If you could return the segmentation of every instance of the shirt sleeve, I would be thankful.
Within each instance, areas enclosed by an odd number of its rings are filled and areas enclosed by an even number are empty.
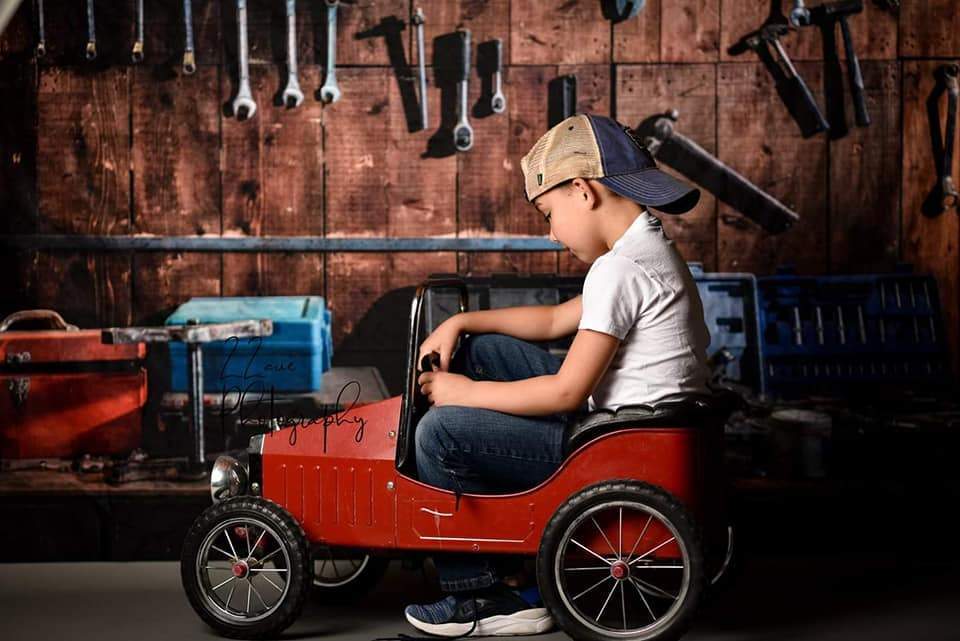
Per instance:
[[[599,257],[588,272],[584,282],[582,296],[582,315],[577,329],[588,329],[612,335],[622,341],[635,324],[641,307],[641,300],[636,272],[626,259],[615,257]]]

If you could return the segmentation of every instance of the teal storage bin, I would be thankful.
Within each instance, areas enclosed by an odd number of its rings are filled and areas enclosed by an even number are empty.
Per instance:
[[[236,390],[252,393],[315,392],[322,388],[322,374],[331,368],[333,347],[331,326],[332,314],[326,307],[324,298],[316,296],[277,296],[273,297],[196,297],[183,304],[165,321],[165,325],[184,325],[192,318],[202,323],[221,323],[252,319],[269,319],[273,321],[273,334],[262,338],[242,338],[203,344],[203,381],[205,393],[215,393]],[[170,343],[171,391],[184,393],[188,388],[187,349],[185,343]]]

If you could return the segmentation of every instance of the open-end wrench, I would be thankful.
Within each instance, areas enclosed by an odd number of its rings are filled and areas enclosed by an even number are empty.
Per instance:
[[[42,57],[46,54],[45,39],[44,10],[44,0],[37,0],[37,15],[38,41],[36,47],[36,54],[38,58]]]
[[[467,107],[470,69],[470,30],[459,30],[458,34],[461,39],[461,71],[458,88],[459,119],[453,131],[453,136],[456,149],[460,151],[466,151],[473,147],[473,131],[467,119],[468,113]]]
[[[418,54],[419,90],[420,95],[421,117],[421,123],[422,129],[427,129],[428,125],[427,79],[425,66],[424,37],[424,15],[422,9],[418,6],[411,21],[416,26]]]
[[[339,0],[325,0],[327,8],[327,67],[325,81],[320,90],[320,101],[329,104],[338,101],[342,94],[337,84],[336,69],[337,15]]]
[[[143,51],[144,47],[144,11],[143,0],[136,0],[137,26],[137,37],[132,50],[131,57],[134,63],[142,62],[144,55]]]
[[[502,92],[502,40],[498,38],[493,41],[495,44],[495,71],[493,76],[494,88],[494,92],[491,98],[491,108],[494,113],[504,113],[506,106],[505,98]]]
[[[86,5],[87,11],[88,39],[86,47],[86,60],[91,61],[97,57],[95,27],[94,4],[94,0],[88,0]]]
[[[290,108],[299,107],[303,100],[303,93],[300,89],[300,84],[297,80],[297,0],[287,0],[287,85],[283,92],[283,104]]]
[[[234,113],[240,120],[248,119],[255,114],[257,107],[252,95],[249,82],[246,0],[237,0],[238,53],[239,61],[239,88],[238,93],[232,104]]]
[[[804,0],[794,0],[794,7],[791,12],[789,18],[791,24],[796,27],[806,26],[810,24],[810,11],[805,6]]]
[[[185,40],[185,45],[182,66],[183,74],[190,75],[196,72],[196,63],[194,49],[194,38],[192,20],[192,0],[183,0]]]

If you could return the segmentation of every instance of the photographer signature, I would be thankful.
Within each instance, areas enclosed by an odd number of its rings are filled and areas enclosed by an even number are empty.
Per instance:
[[[223,386],[221,402],[221,426],[228,414],[239,413],[238,424],[244,426],[253,421],[260,422],[262,418],[248,415],[262,404],[265,399],[269,397],[268,423],[272,426],[270,436],[278,429],[290,427],[289,443],[292,447],[297,441],[298,429],[321,423],[323,430],[323,451],[326,452],[328,431],[331,425],[358,424],[354,436],[355,443],[360,443],[363,438],[366,420],[359,416],[348,416],[350,410],[354,408],[360,396],[361,388],[358,381],[349,381],[340,389],[335,402],[336,407],[342,407],[343,397],[348,388],[355,386],[355,394],[348,407],[322,417],[275,416],[275,389],[273,385],[266,388],[266,375],[251,370],[262,341],[261,337],[252,337],[247,340],[257,344],[241,374],[226,374],[227,368],[239,345],[239,337],[233,336],[224,341],[228,343],[233,342],[233,347],[225,359],[220,371],[220,381],[230,381]],[[269,363],[263,366],[263,372],[295,371],[295,364],[291,362],[276,364]],[[238,393],[237,403],[233,407],[227,408],[226,399],[230,393]],[[245,410],[249,413],[245,416]]]

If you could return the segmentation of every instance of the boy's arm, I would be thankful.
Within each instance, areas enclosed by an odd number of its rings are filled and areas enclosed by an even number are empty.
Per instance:
[[[500,333],[530,341],[539,341],[552,340],[569,335],[576,331],[582,313],[581,295],[558,305],[521,306],[498,309],[475,311],[455,315],[461,331],[473,334],[486,333]]]

